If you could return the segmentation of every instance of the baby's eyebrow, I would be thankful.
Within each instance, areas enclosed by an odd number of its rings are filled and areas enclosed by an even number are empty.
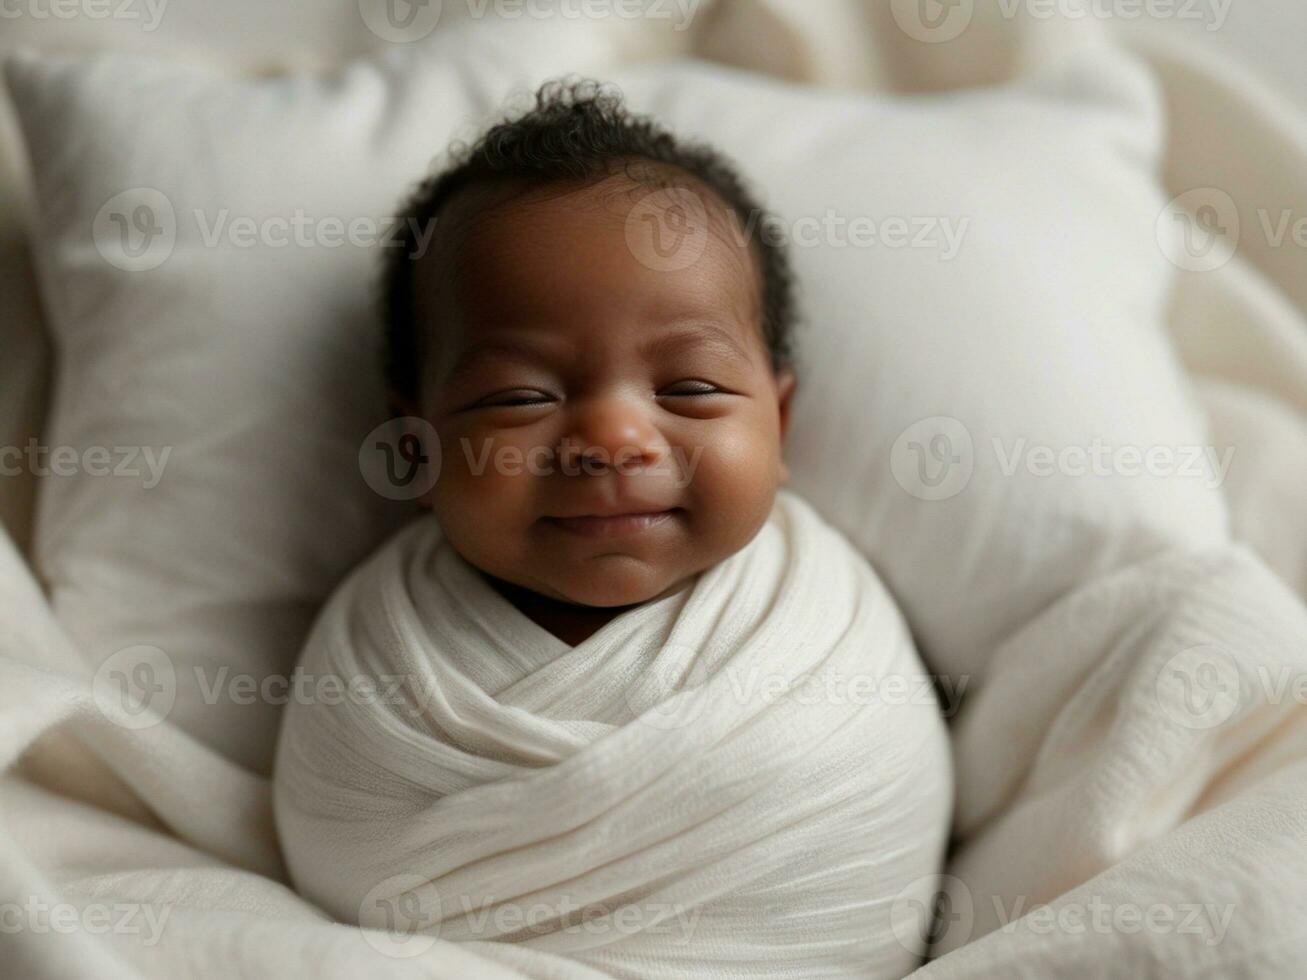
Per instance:
[[[707,348],[712,352],[749,361],[751,356],[732,331],[711,323],[697,323],[677,329],[671,329],[646,341],[641,347],[641,354],[649,359],[670,357],[693,348]]]
[[[482,360],[510,360],[530,362],[536,362],[547,356],[545,351],[538,345],[523,340],[503,339],[488,339],[475,342],[462,351],[449,372],[450,378],[463,372]]]

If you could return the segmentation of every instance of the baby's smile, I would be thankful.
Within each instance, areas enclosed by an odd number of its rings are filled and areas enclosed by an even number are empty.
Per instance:
[[[575,516],[561,516],[547,517],[542,520],[569,533],[589,537],[606,537],[641,533],[662,527],[682,512],[684,508],[674,507],[661,510],[587,514]]]

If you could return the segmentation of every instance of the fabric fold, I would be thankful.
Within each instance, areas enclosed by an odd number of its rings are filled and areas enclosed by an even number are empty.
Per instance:
[[[396,536],[339,589],[313,630],[298,669],[363,689],[399,684],[393,697],[288,705],[274,780],[279,832],[297,888],[342,920],[367,922],[402,904],[427,933],[460,942],[514,942],[566,956],[616,975],[641,977],[902,976],[922,951],[900,941],[890,926],[890,907],[898,892],[925,892],[942,859],[951,804],[951,772],[941,711],[900,615],[868,564],[801,499],[782,490],[768,522],[747,547],[679,589],[618,616],[573,648],[522,615],[449,546],[433,519],[420,520]]]

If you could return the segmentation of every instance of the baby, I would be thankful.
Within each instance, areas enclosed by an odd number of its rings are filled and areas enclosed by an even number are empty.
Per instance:
[[[300,669],[340,677],[358,696],[289,706],[275,774],[278,827],[296,887],[340,918],[387,931],[389,942],[435,957],[439,940],[507,942],[624,977],[900,977],[918,962],[949,821],[951,781],[943,722],[900,617],[864,559],[783,485],[782,446],[794,396],[792,275],[766,216],[730,165],[710,148],[682,143],[599,86],[551,84],[538,93],[534,110],[496,126],[413,196],[403,227],[437,226],[429,250],[393,249],[383,275],[388,378],[398,414],[416,418],[440,474],[422,502],[430,512],[389,542],[332,597],[305,649]]]
[[[440,231],[429,254],[410,262],[407,249],[393,249],[385,278],[389,381],[402,414],[421,416],[434,426],[445,456],[429,504],[453,546],[523,613],[572,645],[626,609],[673,589],[745,546],[767,518],[784,471],[780,450],[792,397],[790,278],[784,255],[759,234],[751,251],[733,227],[761,214],[729,167],[708,150],[683,148],[648,124],[623,117],[615,103],[597,98],[561,99],[562,92],[544,95],[538,112],[495,130],[456,167],[424,185],[411,207],[409,229],[438,218]],[[465,449],[492,445],[501,456],[546,447],[557,457],[537,467],[559,471],[539,479],[473,463]]]

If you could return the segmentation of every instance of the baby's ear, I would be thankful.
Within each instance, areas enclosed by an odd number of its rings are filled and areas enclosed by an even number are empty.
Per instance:
[[[438,447],[429,446],[427,437],[432,431],[431,426],[427,423],[421,413],[421,408],[411,399],[391,389],[387,394],[387,409],[392,420],[405,419],[403,434],[416,440],[421,465],[430,465],[428,454],[438,451]],[[428,490],[415,499],[421,510],[430,511],[433,507],[432,490]]]
[[[424,467],[432,466],[432,455],[439,456],[439,445],[431,445],[431,438],[434,434],[432,427],[422,418],[417,410],[405,412],[404,416],[407,420],[406,431],[417,441],[420,465]],[[421,510],[429,512],[434,508],[434,484],[415,499]]]
[[[420,416],[420,409],[413,401],[406,396],[394,390],[388,390],[386,395],[388,412],[391,418],[398,418],[408,416]]]
[[[779,368],[775,374],[775,381],[777,388],[777,398],[779,414],[779,425],[782,448],[790,426],[791,410],[794,392],[797,386],[797,378],[793,370],[789,368]],[[780,464],[780,479],[782,483],[788,481],[789,472],[782,453]]]

